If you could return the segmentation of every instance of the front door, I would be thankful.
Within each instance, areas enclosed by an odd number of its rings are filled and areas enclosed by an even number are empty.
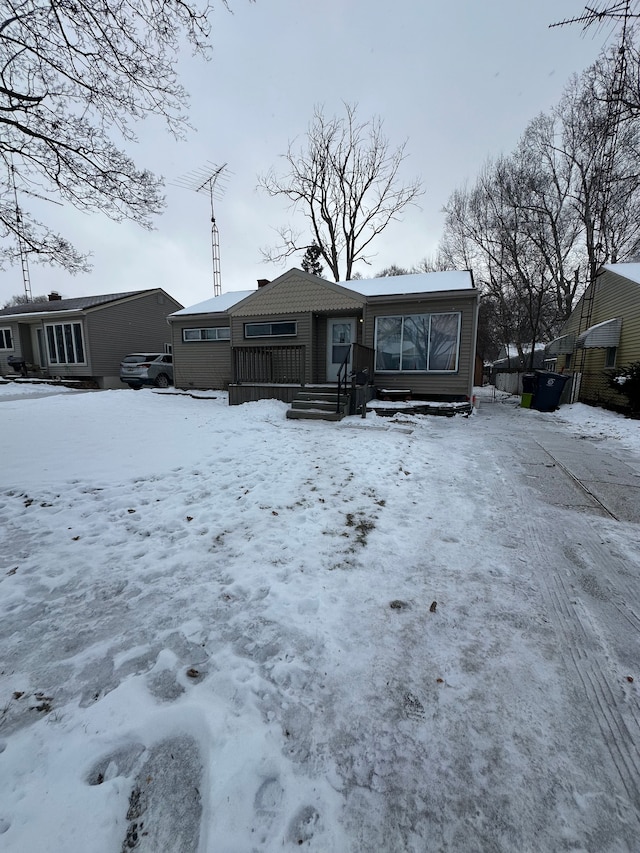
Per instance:
[[[355,341],[356,331],[356,318],[327,318],[327,359],[326,382],[338,382],[338,371],[347,355],[349,359],[348,365],[350,370],[351,356],[351,344]]]

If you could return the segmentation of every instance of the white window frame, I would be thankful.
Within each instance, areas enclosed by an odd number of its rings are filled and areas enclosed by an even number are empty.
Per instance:
[[[462,322],[462,311],[442,311],[440,312],[428,312],[416,314],[381,315],[375,318],[375,344],[376,354],[375,373],[404,374],[409,373],[439,375],[451,375],[459,372],[460,366],[460,345]],[[455,346],[455,366],[451,369],[429,369],[429,364],[431,353],[431,327],[433,318],[441,317],[444,316],[457,316],[457,330]],[[404,337],[405,321],[417,317],[428,318],[429,327],[427,351],[425,355],[425,369],[420,368],[414,369],[402,367],[402,356],[404,349]],[[383,320],[392,320],[401,320],[399,348],[399,359],[398,368],[392,367],[379,367],[377,358],[378,352],[378,321]]]
[[[44,324],[45,332],[45,343],[48,361],[52,365],[86,365],[86,346],[84,338],[83,322],[71,320]],[[65,327],[70,328],[71,334],[69,340]],[[79,341],[82,353],[78,352],[78,329],[79,331]],[[72,360],[68,358],[70,348],[72,352]]]
[[[218,341],[230,341],[230,326],[225,327],[216,327],[188,328],[182,329],[182,341],[185,343],[190,343]],[[210,337],[209,333],[216,333]],[[191,336],[187,337],[188,332]],[[220,334],[226,332],[226,334]]]
[[[244,324],[244,335],[245,339],[273,337],[297,337],[297,321],[289,320],[281,320],[279,321],[267,321],[263,322],[255,321]],[[270,327],[270,331],[266,334],[249,334],[248,329],[253,326]],[[284,326],[293,326],[294,332],[275,332],[273,327]]]
[[[0,350],[5,351],[9,351],[14,349],[13,340],[13,333],[11,327],[0,327]]]

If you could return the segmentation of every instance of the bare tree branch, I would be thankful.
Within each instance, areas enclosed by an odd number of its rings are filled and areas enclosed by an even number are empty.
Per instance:
[[[351,279],[355,262],[370,263],[369,246],[380,233],[423,193],[421,179],[401,183],[400,170],[406,156],[404,143],[393,151],[383,133],[381,120],[376,118],[363,122],[358,120],[356,106],[345,104],[346,116],[326,118],[321,107],[317,107],[302,146],[296,149],[293,141],[284,157],[285,167],[281,175],[272,170],[259,178],[259,186],[273,197],[281,196],[289,201],[291,211],[300,213],[307,218],[312,236],[335,281]],[[289,227],[278,231],[281,241],[276,248],[262,251],[266,260],[281,261],[308,247],[310,241],[300,242],[300,234],[294,234]]]
[[[445,233],[439,252],[453,265],[472,266],[476,280],[490,297],[496,327],[503,336],[501,343],[528,343],[554,335],[569,315],[581,291],[592,281],[603,263],[635,259],[640,252],[637,223],[640,218],[640,119],[622,119],[615,97],[637,71],[628,62],[621,75],[620,54],[616,48],[603,56],[589,69],[569,83],[558,106],[549,115],[540,115],[530,123],[514,153],[487,163],[473,187],[453,192],[446,207]]]
[[[212,7],[209,0],[0,0],[0,237],[3,241],[0,256],[12,261],[16,253],[14,238],[19,237],[36,258],[74,271],[86,268],[86,260],[64,239],[36,220],[26,208],[30,194],[69,203],[84,211],[100,211],[114,220],[129,219],[148,229],[164,205],[161,179],[138,167],[121,146],[136,141],[132,124],[150,116],[160,117],[171,134],[180,137],[187,127],[185,114],[186,94],[177,78],[176,61],[185,38],[196,52],[207,55]],[[20,210],[16,210],[14,190],[18,191]]]

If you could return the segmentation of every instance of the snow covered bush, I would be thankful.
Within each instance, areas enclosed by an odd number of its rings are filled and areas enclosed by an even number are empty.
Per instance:
[[[611,387],[619,393],[626,397],[629,403],[631,411],[634,415],[640,414],[640,361],[638,361],[617,369],[613,373],[609,374],[609,382]]]

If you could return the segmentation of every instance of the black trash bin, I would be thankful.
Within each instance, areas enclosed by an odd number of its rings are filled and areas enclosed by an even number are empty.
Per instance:
[[[522,386],[521,407],[526,408],[531,408],[533,399],[535,393],[537,382],[537,378],[535,374],[531,373],[527,373],[522,375]]]
[[[17,356],[9,356],[7,360],[8,366],[10,366],[15,372],[20,374],[25,377],[27,376],[26,362],[24,358]]]
[[[536,371],[536,388],[532,402],[531,407],[542,412],[549,412],[553,411],[558,407],[561,395],[565,385],[570,377],[567,375],[546,371]]]

